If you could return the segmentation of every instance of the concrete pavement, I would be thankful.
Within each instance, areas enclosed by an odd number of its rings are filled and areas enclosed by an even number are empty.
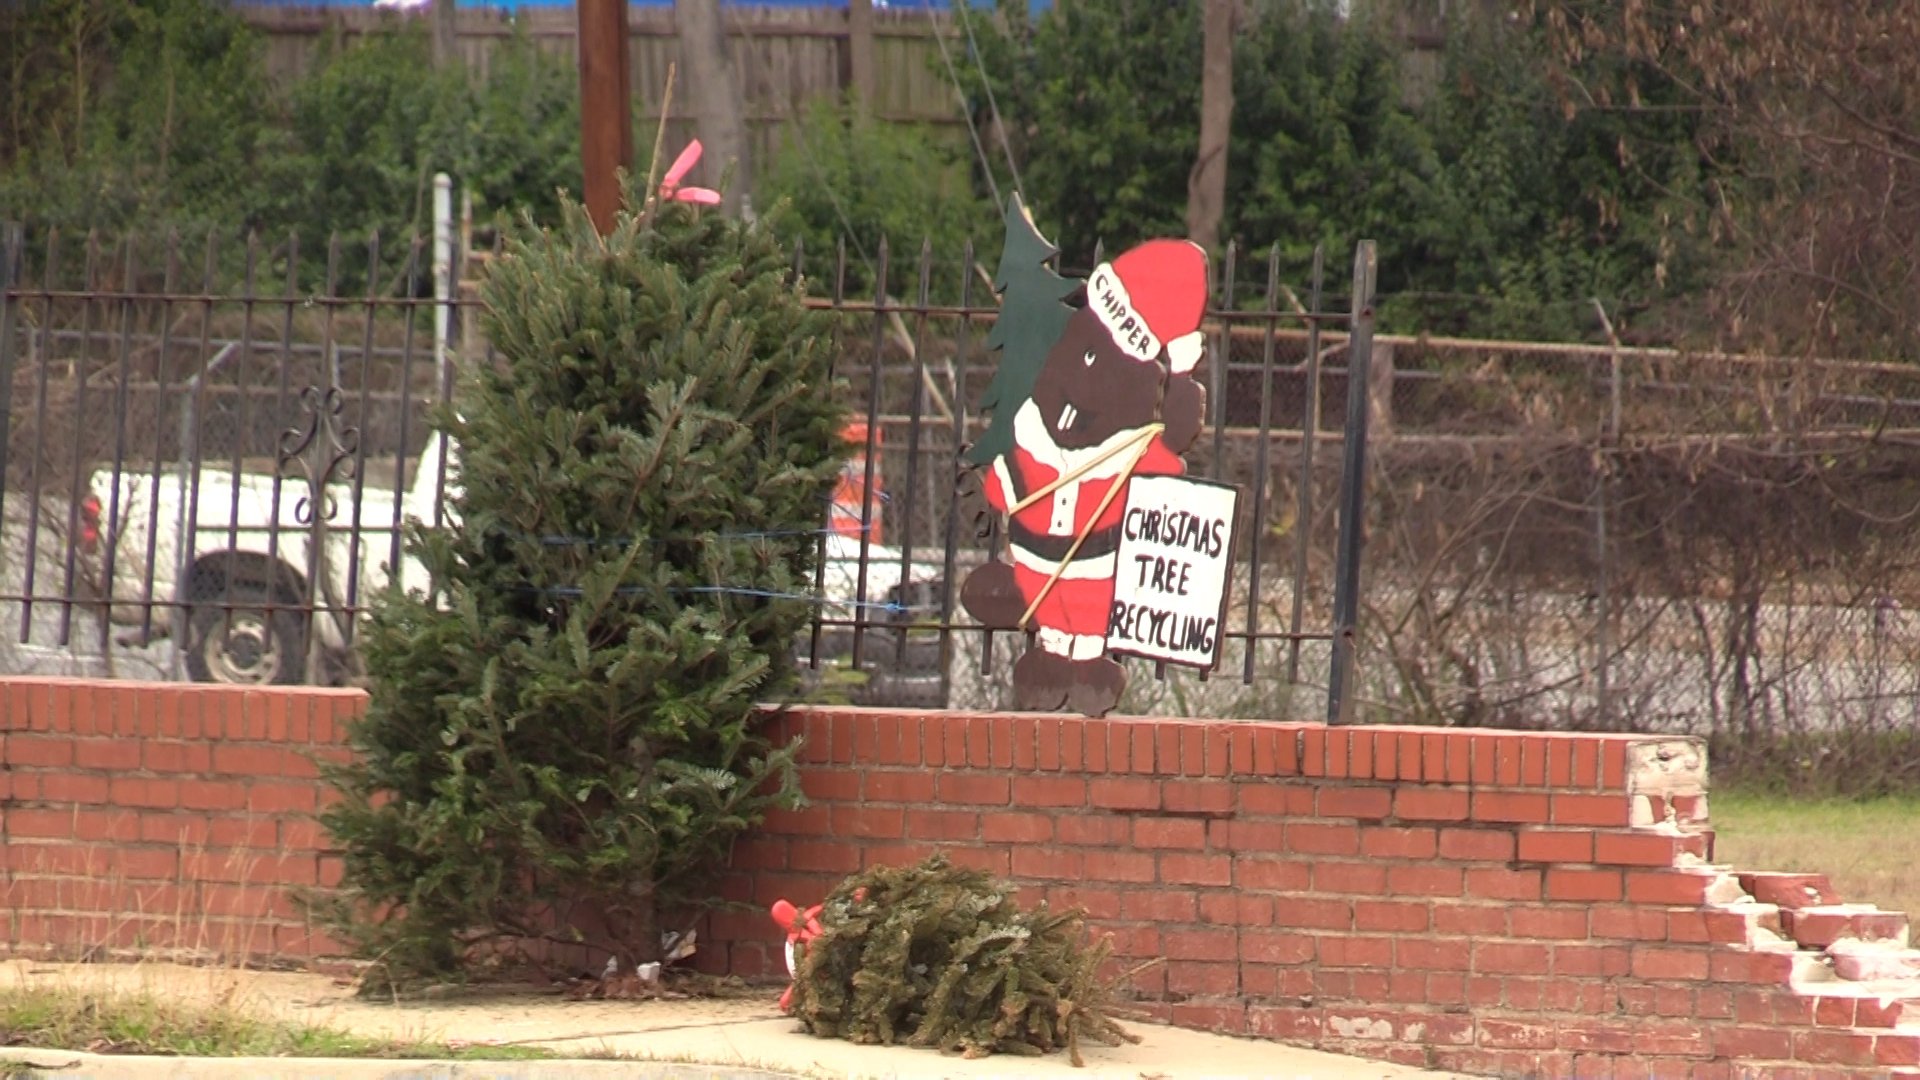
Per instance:
[[[970,1060],[912,1048],[863,1046],[808,1036],[785,1018],[731,1022],[666,1031],[563,1036],[534,1043],[557,1053],[617,1054],[624,1060],[553,1060],[514,1062],[417,1062],[357,1059],[170,1058],[101,1056],[60,1051],[0,1050],[0,1057],[45,1066],[49,1080],[199,1080],[318,1080],[323,1077],[344,1080],[590,1080],[603,1076],[634,1080],[783,1080],[788,1077],[830,1080],[1070,1080],[1395,1080],[1456,1075],[1148,1024],[1129,1025],[1143,1039],[1139,1045],[1085,1049],[1086,1068],[1074,1068],[1062,1054],[1041,1058],[1001,1056]]]
[[[104,998],[124,995],[246,1013],[260,1018],[402,1042],[537,1047],[559,1054],[621,1059],[433,1062],[381,1059],[181,1058],[89,1055],[70,1051],[0,1048],[0,1059],[32,1062],[51,1080],[181,1080],[204,1077],[213,1080],[531,1080],[618,1077],[646,1080],[985,1080],[1017,1077],[1038,1080],[1399,1080],[1457,1075],[1158,1025],[1127,1022],[1140,1044],[1083,1047],[1086,1068],[1074,1068],[1062,1053],[1040,1058],[1000,1055],[972,1061],[923,1049],[867,1046],[813,1037],[777,1010],[772,989],[699,999],[640,1001],[571,1000],[554,994],[479,992],[425,1000],[379,1002],[356,997],[350,985],[316,974],[187,967],[173,964],[58,964],[0,960],[0,991],[32,988]]]

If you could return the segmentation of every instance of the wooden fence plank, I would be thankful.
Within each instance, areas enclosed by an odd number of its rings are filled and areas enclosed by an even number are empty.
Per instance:
[[[728,8],[724,18],[728,47],[749,118],[759,124],[777,123],[814,100],[850,89],[857,72],[848,13],[837,9]],[[880,118],[941,125],[962,123],[951,85],[935,69],[937,53],[932,34],[948,24],[945,14],[873,10],[864,30],[871,34],[872,101]],[[265,60],[271,79],[287,86],[313,69],[329,32],[347,41],[406,24],[407,15],[368,8],[242,7],[243,16],[265,38]],[[576,64],[574,11],[532,8],[514,17],[498,11],[460,10],[456,32],[462,57],[478,78],[488,76],[492,54],[518,31],[525,34],[543,52]],[[630,8],[632,82],[638,114],[657,113],[667,65],[678,56],[671,8]]]

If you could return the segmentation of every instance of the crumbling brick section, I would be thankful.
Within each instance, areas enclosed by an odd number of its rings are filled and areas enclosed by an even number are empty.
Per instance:
[[[813,901],[860,867],[910,861],[934,851],[1018,880],[1027,899],[1085,906],[1126,965],[1163,960],[1133,982],[1145,1012],[1177,1024],[1485,1075],[1525,1077],[1920,1077],[1920,962],[1903,915],[1843,902],[1824,877],[1735,871],[1714,864],[1703,753],[1696,741],[1660,737],[840,709],[812,709],[769,716],[776,737],[806,736],[801,780],[812,802],[739,841],[721,891],[739,902]],[[314,762],[343,754],[343,727],[366,707],[360,691],[237,688],[8,677],[0,688],[0,937],[18,955],[173,954],[309,962],[338,952],[305,922],[292,891],[337,883],[340,864],[311,817],[325,797]],[[701,933],[699,962],[747,977],[782,975],[778,937],[765,914],[716,914]]]
[[[955,861],[1013,877],[1031,899],[1085,907],[1114,941],[1121,965],[1164,960],[1133,982],[1146,1012],[1177,1024],[1464,1072],[1511,1077],[1920,1077],[1920,952],[1910,949],[1905,915],[1841,903],[1824,877],[1739,872],[1713,864],[1704,751],[1696,740],[1670,737],[1012,715],[815,708],[777,717],[779,734],[805,737],[803,783],[812,805],[774,817],[760,836],[738,843],[726,894],[754,904],[818,900],[845,872],[944,851]],[[779,973],[781,958],[765,915],[716,916],[702,945],[704,962],[745,976]]]
[[[310,960],[339,952],[334,943],[315,933],[294,897],[294,889],[337,884],[339,867],[313,817],[323,795],[316,763],[341,756],[344,723],[364,709],[364,692],[321,689],[262,689],[8,677],[0,688],[0,938],[14,955],[93,959],[130,954],[235,960]]]

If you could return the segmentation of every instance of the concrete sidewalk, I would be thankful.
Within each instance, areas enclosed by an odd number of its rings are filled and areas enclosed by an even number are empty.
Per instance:
[[[558,1040],[541,1044],[564,1054],[570,1049],[605,1051],[645,1058],[694,1060],[713,1065],[754,1067],[841,1080],[945,1080],[949,1078],[1054,1078],[1058,1080],[1190,1080],[1206,1078],[1270,1078],[1274,1080],[1379,1080],[1442,1075],[1414,1068],[1289,1047],[1270,1042],[1207,1034],[1153,1024],[1126,1024],[1142,1041],[1135,1045],[1082,1047],[1086,1067],[1074,1068],[1063,1053],[1039,1058],[1002,1055],[972,1060],[915,1048],[863,1046],[804,1034],[795,1020],[784,1018],[598,1039]]]
[[[216,1078],[220,1080],[339,1078],[346,1080],[522,1080],[621,1077],[643,1080],[773,1080],[787,1076],[824,1080],[955,1080],[1017,1077],[1041,1080],[1196,1080],[1233,1077],[1272,1080],[1394,1080],[1455,1075],[1153,1024],[1127,1022],[1140,1044],[1083,1047],[1086,1068],[1074,1068],[1062,1053],[1040,1058],[1000,1055],[973,1061],[916,1048],[864,1046],[806,1035],[795,1020],[779,1014],[771,989],[718,998],[647,1001],[575,1001],[552,994],[477,993],[430,1000],[376,1002],[356,997],[351,988],[320,975],[186,967],[168,964],[39,964],[0,960],[0,989],[37,986],[100,995],[133,994],[186,1005],[197,1004],[374,1038],[447,1044],[537,1047],[561,1055],[617,1056],[625,1060],[584,1060],[423,1062],[381,1059],[177,1058],[89,1055],[78,1052],[0,1048],[0,1060],[25,1060],[41,1067],[49,1080]]]
[[[550,1077],[585,1080],[620,1077],[624,1080],[789,1080],[792,1074],[720,1067],[612,1061],[486,1062],[403,1062],[357,1059],[201,1058],[119,1057],[57,1051],[22,1051],[15,1047],[0,1049],[0,1062],[24,1062],[48,1071],[6,1074],[43,1077],[47,1080],[222,1080],[343,1080],[543,1080]]]
[[[920,1049],[861,1046],[808,1036],[785,1019],[733,1022],[667,1031],[562,1037],[533,1044],[561,1053],[619,1054],[630,1060],[555,1060],[516,1062],[416,1062],[356,1059],[194,1059],[102,1056],[61,1051],[0,1050],[0,1057],[43,1066],[50,1080],[184,1080],[203,1077],[218,1080],[528,1080],[621,1077],[631,1080],[782,1080],[787,1077],[841,1080],[947,1080],[951,1078],[1033,1078],[1039,1080],[1192,1080],[1235,1078],[1274,1080],[1388,1080],[1456,1075],[1148,1024],[1129,1025],[1143,1040],[1137,1046],[1087,1048],[1085,1068],[1074,1068],[1061,1054],[1038,1059],[1002,1055],[973,1061]]]

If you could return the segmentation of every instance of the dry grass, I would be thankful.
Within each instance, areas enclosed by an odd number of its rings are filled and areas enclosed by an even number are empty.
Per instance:
[[[18,928],[9,924],[7,945],[11,953],[101,961],[173,961],[212,968],[243,969],[273,958],[276,927],[297,925],[311,932],[311,924],[291,900],[264,883],[278,880],[285,854],[273,855],[277,823],[263,818],[252,823],[242,845],[223,849],[179,835],[167,877],[131,878],[115,865],[116,848],[54,841],[15,844],[10,850],[14,871],[0,893],[0,909],[65,916],[85,924],[86,942],[24,943],[12,937]],[[138,826],[138,815],[125,811],[111,819],[114,830]],[[131,850],[135,854],[165,854],[170,846],[160,841]],[[81,806],[72,807],[77,835]],[[195,876],[196,870],[211,877],[204,882]]]
[[[1711,815],[1716,833],[1715,861],[1742,869],[1825,873],[1844,901],[1875,904],[1884,909],[1905,911],[1920,918],[1920,827],[1920,796],[1863,800],[1802,798],[1729,790],[1712,795]]]
[[[13,987],[0,992],[0,1045],[51,1050],[74,1050],[98,1053],[222,1057],[321,1057],[498,1060],[542,1059],[553,1057],[550,1051],[527,1047],[460,1046],[363,1037],[324,1027],[258,1018],[229,1002],[208,1004],[165,1001],[154,995],[83,989],[70,986]]]

